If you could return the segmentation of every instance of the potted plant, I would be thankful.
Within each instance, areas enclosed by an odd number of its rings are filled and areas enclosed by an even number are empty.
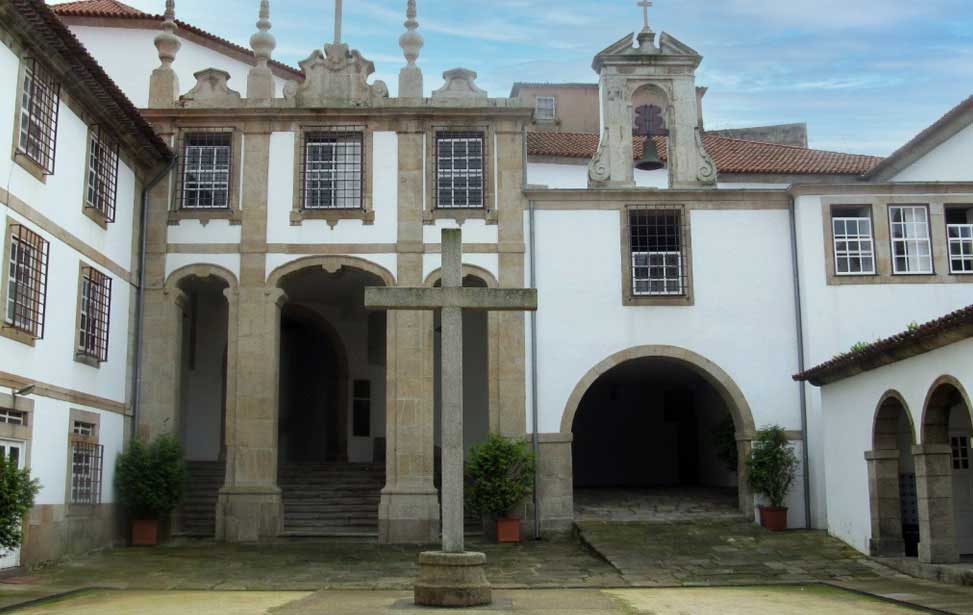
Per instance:
[[[17,463],[10,460],[0,454],[0,556],[20,547],[23,540],[24,519],[33,506],[35,497],[39,491],[40,485],[36,479],[31,479],[29,470],[18,468]]]
[[[132,546],[154,546],[158,544],[160,521],[167,518],[182,499],[187,473],[182,446],[172,435],[163,435],[149,445],[137,439],[133,440],[129,448],[118,457],[116,468],[115,484],[120,502],[127,510],[132,521]]]
[[[766,528],[773,531],[784,531],[787,527],[787,509],[784,505],[786,497],[796,476],[798,465],[798,459],[789,443],[783,428],[775,425],[758,431],[756,439],[752,442],[752,450],[746,462],[748,471],[748,481],[754,491],[764,496],[770,502],[770,506],[759,506],[761,524]]]
[[[512,514],[516,506],[522,504],[533,488],[535,459],[527,440],[507,438],[497,434],[491,434],[485,442],[473,447],[466,468],[467,487],[466,492],[467,504],[470,510],[482,517],[489,536],[495,528],[497,542],[519,542],[521,538],[519,515]]]

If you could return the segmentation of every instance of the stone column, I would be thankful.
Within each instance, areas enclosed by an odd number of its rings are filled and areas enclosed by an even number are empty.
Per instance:
[[[955,518],[952,493],[952,470],[951,449],[949,445],[941,444],[928,444],[913,447],[917,486],[918,509],[920,532],[919,557],[921,562],[942,564],[955,563],[959,561],[955,527]]]
[[[434,482],[434,423],[433,378],[431,362],[424,359],[432,354],[433,316],[431,312],[389,311],[387,318],[386,414],[387,436],[386,445],[387,483],[382,492],[379,510],[379,540],[383,543],[429,544],[438,541],[440,526],[440,505]],[[399,132],[398,139],[399,176],[397,282],[399,286],[422,286],[423,134],[417,127],[416,132]]]
[[[524,152],[523,147],[523,134],[517,125],[497,130],[496,141],[497,204],[499,249],[499,284],[501,288],[523,288],[526,282],[525,275],[524,213],[526,205],[523,189]],[[507,437],[523,437],[527,430],[526,407],[526,351],[525,314],[521,312],[498,312],[491,324],[496,323],[496,346],[498,353],[497,421],[491,420],[491,426],[496,425],[495,431]],[[489,333],[492,338],[495,332],[491,329]]]
[[[745,518],[753,520],[755,516],[754,507],[754,497],[748,481],[748,473],[745,459],[746,460],[749,456],[752,449],[752,435],[746,434],[742,435],[738,433],[737,438],[738,468],[737,474],[739,507]]]
[[[144,300],[143,331],[141,400],[138,419],[138,434],[145,441],[150,441],[163,434],[180,435],[180,411],[183,329],[183,320],[186,310],[186,295],[177,288],[171,289],[155,288],[146,290]]]
[[[871,556],[903,557],[905,550],[902,529],[901,506],[899,487],[899,451],[896,449],[867,451],[865,455],[868,468],[870,503],[871,533],[869,548]]]
[[[220,491],[217,515],[217,538],[233,542],[250,542],[277,536],[282,531],[283,513],[281,493],[277,485],[278,449],[278,393],[280,309],[287,297],[280,289],[246,288],[239,291],[235,381],[236,395],[227,412],[227,482]]]

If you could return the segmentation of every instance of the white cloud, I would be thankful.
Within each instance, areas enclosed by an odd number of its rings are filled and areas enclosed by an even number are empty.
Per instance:
[[[731,0],[731,5],[736,11],[762,19],[804,29],[842,30],[852,28],[870,28],[905,22],[920,17],[938,13],[942,5],[949,4],[948,0],[928,0],[924,2],[913,0]]]

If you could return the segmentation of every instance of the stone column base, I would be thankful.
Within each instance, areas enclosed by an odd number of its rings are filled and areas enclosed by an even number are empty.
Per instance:
[[[255,542],[279,536],[283,529],[283,503],[280,489],[276,487],[233,487],[220,489],[216,514],[216,539],[234,543],[245,542]]]
[[[387,488],[382,491],[379,510],[379,542],[383,544],[436,544],[440,537],[440,506],[437,489],[433,488],[404,489],[400,488]]]
[[[462,553],[424,552],[419,555],[419,576],[414,589],[415,604],[421,606],[444,607],[470,607],[492,604],[492,591],[485,574],[486,556],[482,553],[468,552]]]

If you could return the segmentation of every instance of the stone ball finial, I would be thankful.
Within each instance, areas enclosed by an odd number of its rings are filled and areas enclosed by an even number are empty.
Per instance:
[[[420,51],[424,45],[424,39],[417,31],[419,24],[417,20],[416,0],[408,0],[407,9],[407,18],[403,25],[408,29],[400,38],[399,43],[410,66],[414,66],[419,56]]]
[[[259,31],[252,36],[250,40],[250,44],[259,63],[264,66],[271,58],[273,50],[276,48],[276,39],[269,31],[272,26],[270,19],[270,4],[269,0],[261,0],[260,7],[259,18],[256,24]]]
[[[154,40],[163,67],[169,67],[174,61],[176,55],[181,47],[181,43],[175,33],[178,28],[175,19],[175,0],[167,0],[162,27],[163,31]]]

